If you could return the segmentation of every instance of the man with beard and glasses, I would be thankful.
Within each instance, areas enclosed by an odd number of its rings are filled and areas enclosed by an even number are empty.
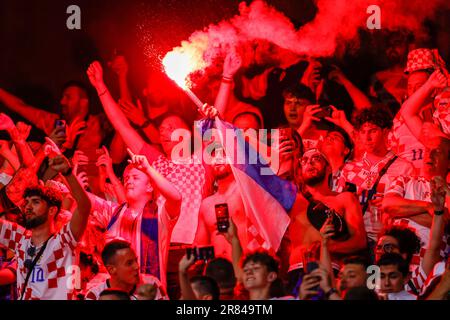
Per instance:
[[[360,206],[356,197],[350,192],[337,193],[332,191],[330,187],[331,167],[325,155],[316,149],[312,149],[304,154],[301,160],[301,177],[303,184],[303,192],[299,193],[291,213],[291,223],[287,231],[291,242],[289,281],[289,287],[295,295],[301,279],[304,273],[304,261],[303,257],[305,253],[317,256],[322,238],[320,231],[326,221],[333,224],[332,232],[333,234],[327,246],[330,253],[332,262],[340,262],[344,257],[366,248],[366,236]],[[335,265],[336,270],[340,268]]]
[[[244,248],[247,244],[246,223],[246,219],[245,210],[239,190],[230,166],[226,161],[223,149],[216,148],[212,161],[213,171],[217,185],[217,191],[212,195],[204,199],[200,208],[199,225],[197,232],[196,245],[213,245],[214,247],[216,256],[226,258],[231,261],[232,259],[231,245],[218,231],[216,218],[215,205],[226,203],[228,207],[229,216],[238,227],[240,241]]]
[[[78,266],[76,247],[82,237],[87,224],[91,207],[89,198],[73,172],[68,161],[62,154],[51,158],[49,164],[52,169],[61,174],[66,180],[77,203],[77,207],[69,223],[65,225],[58,231],[55,227],[55,221],[61,208],[62,196],[54,189],[42,186],[30,187],[25,190],[23,197],[25,202],[23,207],[24,221],[25,228],[13,223],[0,219],[0,243],[16,253],[17,265],[17,281],[19,300],[46,300],[55,299],[59,300],[74,299],[75,293],[72,285]]]

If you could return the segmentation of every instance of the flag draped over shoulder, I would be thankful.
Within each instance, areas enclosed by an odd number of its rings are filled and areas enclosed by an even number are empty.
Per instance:
[[[277,251],[290,222],[287,212],[291,209],[295,201],[297,190],[294,184],[280,178],[274,174],[269,164],[259,158],[255,163],[255,154],[259,155],[257,147],[258,141],[244,138],[243,131],[217,118],[215,120],[207,119],[200,121],[200,129],[204,132],[209,129],[215,129],[222,145],[240,191],[246,213],[247,221],[248,250],[255,250],[261,248]]]

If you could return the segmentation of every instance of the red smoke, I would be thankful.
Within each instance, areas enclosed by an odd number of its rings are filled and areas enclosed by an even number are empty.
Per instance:
[[[439,6],[450,7],[450,1],[446,0],[351,0],[317,0],[316,5],[318,10],[314,20],[308,23],[297,30],[286,16],[261,0],[256,0],[248,6],[243,1],[239,8],[240,14],[227,21],[223,21],[215,25],[210,25],[206,30],[193,33],[188,41],[182,42],[181,46],[174,49],[178,53],[198,56],[203,58],[203,62],[197,64],[203,67],[213,65],[215,58],[222,56],[232,48],[245,47],[238,51],[245,53],[243,65],[257,64],[275,57],[279,60],[291,59],[292,55],[280,54],[279,47],[297,55],[320,56],[332,56],[335,52],[338,43],[342,45],[357,40],[358,28],[367,28],[366,22],[370,14],[366,12],[369,5],[378,5],[381,10],[381,29],[392,29],[405,28],[415,32],[419,30],[424,19],[431,17]],[[256,39],[260,46],[248,46],[249,42],[254,43]],[[261,44],[275,44],[269,45],[261,46]]]

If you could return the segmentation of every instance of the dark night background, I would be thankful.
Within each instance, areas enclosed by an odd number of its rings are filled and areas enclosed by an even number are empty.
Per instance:
[[[164,54],[185,39],[194,31],[238,14],[238,0],[191,0],[187,1],[175,0],[73,0],[69,1],[31,0],[26,1],[2,0],[0,4],[0,40],[2,45],[0,52],[0,86],[18,95],[31,104],[51,110],[55,110],[63,84],[70,79],[82,80],[88,82],[85,71],[89,63],[96,58],[106,63],[111,57],[115,49],[125,54],[130,62],[130,78],[135,80],[135,86],[142,87],[145,80],[145,69],[153,65],[156,57]],[[296,23],[304,22],[305,17],[314,15],[314,6],[308,1],[277,0],[268,2],[285,13]],[[68,30],[65,22],[69,16],[66,12],[67,6],[77,4],[81,9],[81,30]],[[152,46],[150,58],[143,54],[150,47],[143,45],[145,41]]]

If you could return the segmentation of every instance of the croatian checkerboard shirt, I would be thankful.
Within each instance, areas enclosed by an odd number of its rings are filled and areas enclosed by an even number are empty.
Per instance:
[[[66,224],[49,240],[46,248],[33,270],[24,294],[23,300],[70,300],[74,299],[74,290],[75,276],[78,275],[78,256],[76,252],[77,243],[70,229],[70,225]],[[31,232],[13,222],[2,221],[2,226],[0,232],[0,243],[16,253],[17,261],[17,284],[19,295],[21,294],[28,271],[24,264],[26,259],[34,259],[26,253],[31,246]],[[37,247],[36,254],[37,255],[41,247]]]

